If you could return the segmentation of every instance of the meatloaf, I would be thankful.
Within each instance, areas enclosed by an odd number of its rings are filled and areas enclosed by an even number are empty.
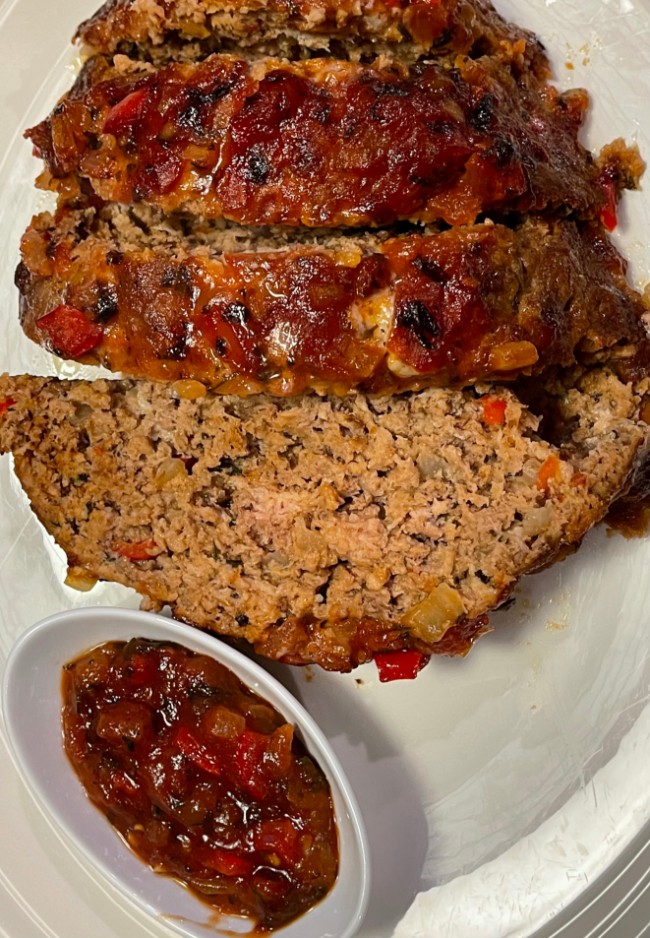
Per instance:
[[[247,225],[388,226],[401,219],[457,225],[474,222],[479,214],[552,210],[592,217],[602,214],[622,185],[636,185],[634,170],[621,174],[619,162],[598,164],[577,138],[587,107],[587,94],[579,90],[561,94],[551,85],[518,81],[500,60],[459,58],[454,68],[431,61],[406,69],[392,65],[366,66],[329,58],[291,63],[267,58],[247,59],[230,55],[213,55],[198,63],[172,63],[160,68],[118,57],[115,64],[100,55],[90,59],[71,92],[60,101],[49,117],[26,133],[47,166],[40,185],[69,194],[78,180],[103,200],[123,203],[146,202],[167,211],[187,211],[205,218],[225,218]]]
[[[461,391],[433,389],[403,395],[281,398],[202,395],[193,385],[101,380],[93,382],[6,376],[0,379],[0,451],[13,453],[15,470],[38,517],[67,554],[73,579],[95,577],[135,587],[153,609],[168,604],[178,618],[249,643],[271,659],[344,671],[384,650],[415,649],[424,654],[463,653],[486,626],[485,614],[507,597],[518,578],[574,546],[628,483],[646,445],[649,428],[640,420],[641,393],[606,369],[598,368],[545,382],[545,392],[552,404],[551,437],[541,435],[539,417],[507,388]]]
[[[514,228],[489,223],[433,233],[381,238],[366,234],[282,238],[277,232],[256,232],[162,216],[157,210],[106,205],[37,216],[22,240],[22,264],[17,273],[23,328],[31,338],[59,356],[102,365],[132,376],[161,380],[192,379],[227,392],[267,390],[276,394],[295,394],[309,387],[341,391],[356,386],[379,391],[417,384],[461,385],[543,371],[555,365],[569,366],[622,343],[639,348],[648,344],[643,319],[648,307],[626,282],[624,262],[597,224],[531,219]]]
[[[75,38],[94,51],[110,53],[125,52],[162,60],[172,57],[201,57],[212,52],[253,47],[290,58],[329,54],[356,59],[384,54],[412,61],[423,55],[466,54],[477,55],[498,53],[504,48],[517,47],[540,75],[547,75],[548,63],[539,41],[531,33],[505,21],[486,0],[338,0],[172,0],[110,0],[79,27]]]

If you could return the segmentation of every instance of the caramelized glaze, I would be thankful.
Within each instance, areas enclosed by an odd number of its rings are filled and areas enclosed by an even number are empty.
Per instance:
[[[567,207],[583,215],[597,215],[609,198],[595,165],[576,137],[588,104],[585,92],[558,93],[552,86],[516,79],[511,69],[494,59],[460,59],[453,69],[434,62],[414,66],[409,72],[396,66],[374,68],[328,59],[290,64],[271,60],[254,65],[231,56],[215,55],[198,64],[172,64],[158,70],[121,74],[100,57],[91,61],[74,90],[59,103],[49,118],[27,133],[52,176],[51,187],[65,188],[65,178],[78,173],[103,200],[155,203],[167,211],[186,210],[210,218],[224,217],[240,223],[321,226],[387,226],[400,219],[468,224],[485,212],[535,211]]]

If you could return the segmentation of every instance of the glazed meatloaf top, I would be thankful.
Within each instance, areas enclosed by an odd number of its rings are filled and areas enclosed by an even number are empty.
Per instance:
[[[373,57],[379,52],[410,61],[424,54],[489,54],[498,52],[504,46],[519,46],[540,75],[547,74],[547,61],[540,43],[531,33],[505,21],[487,0],[339,0],[171,0],[110,0],[78,28],[76,38],[95,51],[111,53],[123,51],[133,52],[134,45],[148,57],[200,56],[213,51],[260,46],[271,53],[291,57],[335,52],[339,57]]]
[[[108,206],[37,216],[22,240],[22,265],[17,272],[23,328],[32,339],[62,357],[100,365],[134,376],[163,380],[192,379],[231,393],[267,390],[277,394],[295,394],[308,388],[344,390],[353,386],[387,390],[416,384],[461,385],[538,373],[557,365],[568,366],[607,350],[616,354],[647,351],[648,342],[643,321],[648,306],[626,283],[625,264],[597,224],[530,219],[515,228],[489,224],[397,237],[315,235],[303,242],[202,224],[190,218],[163,218],[157,211]]]
[[[454,224],[472,223],[482,212],[571,211],[591,217],[600,215],[621,185],[635,184],[634,172],[621,179],[620,164],[596,165],[577,137],[588,104],[585,92],[559,93],[553,86],[518,82],[509,68],[493,58],[461,59],[453,69],[431,61],[406,70],[392,66],[364,66],[328,58],[295,63],[265,58],[251,62],[235,56],[214,55],[199,63],[173,63],[159,69],[118,58],[117,66],[100,56],[89,61],[74,87],[46,120],[26,133],[48,168],[41,184],[69,194],[77,176],[103,200],[125,203],[148,202],[168,211],[184,210],[207,218],[223,217],[246,225],[276,224],[317,226],[387,226],[401,219]]]
[[[37,515],[67,554],[74,578],[98,577],[135,587],[154,609],[168,603],[177,617],[232,638],[247,639],[262,655],[296,664],[314,663],[344,671],[380,652],[410,648],[425,654],[464,652],[485,626],[484,614],[504,600],[518,578],[576,544],[628,483],[647,440],[647,426],[639,419],[640,395],[603,368],[544,385],[555,412],[551,424],[559,445],[540,436],[539,419],[508,390],[494,387],[485,393],[432,389],[407,395],[281,398],[186,395],[184,385],[3,377],[0,381],[0,451],[13,453],[15,469]]]

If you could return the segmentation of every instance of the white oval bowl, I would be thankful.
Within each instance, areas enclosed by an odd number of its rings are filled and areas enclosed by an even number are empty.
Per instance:
[[[202,938],[251,929],[248,920],[225,918],[170,877],[154,873],[143,861],[139,860],[99,810],[89,800],[63,749],[61,719],[61,690],[62,666],[100,643],[138,638],[174,642],[211,657],[230,669],[250,689],[270,703],[297,728],[307,748],[323,770],[331,787],[339,838],[339,873],[333,889],[322,901],[298,919],[273,933],[286,938],[350,938],[359,927],[367,909],[370,881],[368,845],[364,825],[354,793],[324,734],[301,704],[276,679],[244,655],[209,635],[159,615],[121,608],[97,607],[61,612],[37,623],[22,635],[10,653],[4,673],[2,703],[8,736],[16,764],[39,807],[60,833],[89,858],[97,870],[132,903],[188,938]]]

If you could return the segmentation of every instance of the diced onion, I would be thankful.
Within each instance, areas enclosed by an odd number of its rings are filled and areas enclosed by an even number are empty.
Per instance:
[[[522,525],[523,534],[527,537],[533,537],[539,535],[550,527],[554,518],[554,510],[552,504],[548,503],[538,508],[532,509],[526,512]]]
[[[195,400],[206,395],[207,391],[205,385],[198,381],[191,379],[180,379],[172,383],[172,388],[179,398],[190,400]]]
[[[170,457],[162,461],[156,471],[154,478],[154,485],[159,490],[173,479],[187,474],[187,470],[184,462],[179,458],[174,458]]]
[[[429,595],[421,602],[412,608],[403,616],[402,621],[416,637],[428,643],[440,641],[448,630],[465,612],[465,607],[459,592],[445,583],[441,583],[431,591]]]
[[[202,40],[201,39],[207,38],[210,34],[209,30],[203,25],[187,19],[185,19],[180,21],[179,26],[184,37]]]
[[[65,585],[77,591],[83,592],[87,592],[93,589],[97,582],[97,578],[93,577],[83,567],[69,567],[65,581]]]
[[[538,361],[539,357],[537,349],[533,343],[526,341],[504,343],[494,348],[490,354],[490,364],[493,370],[505,372],[522,369],[533,365]]]
[[[202,720],[202,726],[205,732],[210,735],[221,738],[230,739],[235,739],[242,735],[246,727],[246,721],[244,716],[238,714],[226,707],[216,705],[208,709],[204,714]]]

